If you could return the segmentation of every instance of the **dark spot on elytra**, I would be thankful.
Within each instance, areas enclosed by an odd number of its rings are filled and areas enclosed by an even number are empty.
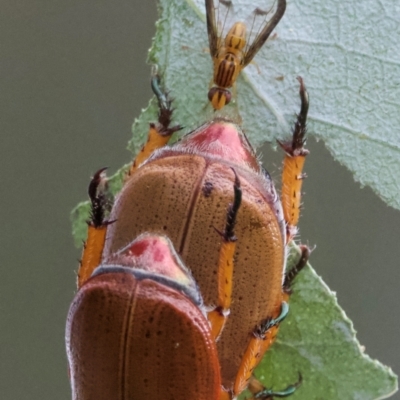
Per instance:
[[[206,197],[208,197],[210,196],[213,189],[213,184],[210,182],[206,181],[204,184],[204,186],[202,188],[203,195]]]

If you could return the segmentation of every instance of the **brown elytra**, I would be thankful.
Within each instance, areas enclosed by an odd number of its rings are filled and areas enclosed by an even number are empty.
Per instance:
[[[67,321],[66,342],[73,396],[73,400],[148,399],[183,400],[191,399],[204,400],[219,400],[221,391],[220,368],[216,348],[197,288],[191,276],[177,260],[167,238],[148,235],[142,235],[139,239],[139,245],[150,238],[152,247],[143,258],[125,251],[119,263],[118,255],[112,255],[114,265],[103,265],[96,269],[92,277],[83,284],[72,302]],[[156,259],[163,270],[162,274],[149,272]]]

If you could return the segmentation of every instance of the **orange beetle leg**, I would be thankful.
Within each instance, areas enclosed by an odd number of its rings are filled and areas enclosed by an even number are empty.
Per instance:
[[[234,233],[234,229],[236,221],[236,217],[241,203],[242,194],[239,179],[234,169],[232,169],[235,175],[234,190],[234,199],[233,204],[230,204],[227,213],[225,230],[223,232],[217,231],[221,236],[223,241],[220,251],[218,273],[218,303],[214,310],[207,315],[211,325],[212,334],[215,340],[218,338],[224,326],[229,313],[229,309],[231,304],[232,289],[233,271],[233,262],[237,239]]]
[[[291,141],[283,142],[277,141],[285,152],[282,177],[282,193],[281,197],[285,219],[287,227],[287,243],[296,235],[300,209],[302,180],[306,177],[302,172],[305,159],[309,152],[304,148],[306,129],[306,123],[309,104],[308,94],[304,84],[302,78],[298,77],[300,84],[301,109],[296,121]]]
[[[213,311],[209,312],[208,316],[211,326],[212,335],[215,340],[217,340],[225,324],[227,318],[229,314],[229,310],[231,302],[233,269],[233,257],[236,245],[234,242],[224,242],[221,247],[219,260],[218,279],[218,306]]]
[[[221,390],[219,400],[231,400],[232,398],[232,394],[226,390],[222,387],[221,386]]]
[[[159,110],[157,123],[151,123],[146,144],[143,147],[133,162],[128,174],[130,175],[146,160],[147,160],[154,151],[166,145],[174,132],[179,131],[182,127],[178,125],[169,128],[171,121],[173,110],[171,106],[172,102],[167,93],[164,93],[160,88],[160,79],[156,72],[154,72],[151,81],[151,87],[158,101]]]
[[[294,267],[286,273],[283,286],[283,302],[280,316],[274,320],[268,319],[263,322],[255,331],[244,356],[235,382],[234,393],[239,394],[247,387],[250,392],[256,396],[252,399],[272,400],[275,396],[282,398],[292,395],[301,384],[302,380],[301,373],[297,383],[289,385],[284,391],[275,392],[264,387],[252,374],[264,355],[274,342],[279,329],[279,323],[284,319],[288,312],[288,302],[292,289],[293,280],[304,267],[307,263],[309,257],[310,251],[307,246],[301,246],[302,253],[300,259]]]
[[[276,337],[280,323],[287,315],[289,308],[288,303],[282,301],[282,305],[280,314],[276,319],[268,318],[261,323],[255,330],[249,344],[243,357],[235,380],[233,392],[234,396],[236,396],[243,392],[249,384],[250,380],[255,369],[261,360],[266,351],[270,348]]]
[[[286,397],[292,394],[300,385],[302,381],[301,373],[298,381],[294,384],[290,385],[282,391],[276,392],[265,388],[252,374],[254,370],[274,342],[279,330],[279,324],[287,314],[288,310],[288,302],[292,289],[293,281],[298,274],[304,267],[307,263],[310,253],[309,247],[303,245],[301,248],[302,252],[299,260],[295,266],[285,274],[283,289],[283,300],[281,314],[278,318],[274,320],[268,319],[263,322],[259,328],[255,331],[244,356],[235,382],[234,393],[237,394],[241,393],[246,387],[255,395],[257,399],[268,400],[278,397]]]
[[[105,214],[108,202],[107,197],[102,189],[106,184],[106,180],[104,172],[107,168],[103,168],[95,173],[89,185],[88,191],[91,202],[91,208],[90,219],[88,222],[88,230],[87,239],[84,244],[82,256],[79,267],[78,274],[78,288],[80,288],[83,284],[91,275],[93,271],[100,263],[105,241],[107,227],[110,222],[105,219]]]

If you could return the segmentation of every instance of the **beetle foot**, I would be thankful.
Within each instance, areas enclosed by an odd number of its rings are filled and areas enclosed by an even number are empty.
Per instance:
[[[172,107],[172,103],[173,99],[169,97],[169,91],[163,91],[160,86],[161,79],[157,72],[157,67],[153,68],[151,83],[151,88],[157,99],[159,108],[158,117],[158,126],[156,128],[160,135],[169,137],[174,133],[184,128],[180,125],[176,125],[172,127],[169,127],[172,119],[172,115],[174,111]]]
[[[91,204],[90,217],[88,224],[96,228],[108,225],[115,221],[106,221],[106,215],[110,212],[112,205],[112,199],[110,194],[108,191],[108,183],[107,178],[105,172],[107,167],[102,168],[96,172],[90,182],[88,189],[88,193],[90,200]]]
[[[234,188],[234,198],[233,203],[229,204],[226,216],[226,223],[224,231],[221,231],[213,225],[214,230],[222,237],[225,243],[238,241],[234,233],[234,226],[235,228],[237,214],[241,204],[242,196],[242,192],[239,178],[234,168],[231,168],[235,175]]]
[[[307,131],[307,127],[306,125],[309,106],[309,100],[308,93],[305,87],[302,77],[298,76],[297,79],[300,84],[300,88],[299,92],[301,101],[301,105],[300,112],[297,116],[293,131],[291,140],[282,142],[278,140],[278,143],[283,149],[287,154],[293,157],[301,156],[305,156],[309,154],[308,150],[304,148],[306,140],[305,136]]]
[[[232,204],[230,204],[227,212],[227,216],[226,225],[223,235],[225,241],[236,241],[237,239],[234,233],[234,226],[235,228],[237,214],[241,204],[242,196],[242,192],[239,177],[233,167],[232,169],[235,175],[234,188],[234,200]]]
[[[301,245],[300,247],[301,251],[301,256],[299,260],[295,266],[285,273],[285,276],[283,286],[283,291],[288,294],[292,294],[292,288],[293,282],[296,277],[301,271],[304,268],[308,261],[311,251],[309,247],[305,245]]]
[[[254,333],[257,337],[264,337],[268,330],[269,330],[273,327],[278,325],[285,319],[288,314],[289,310],[289,306],[287,302],[282,302],[281,311],[280,315],[276,318],[268,318],[262,321],[260,325],[257,326]]]
[[[293,394],[298,388],[302,383],[302,375],[299,373],[298,381],[295,383],[290,385],[286,388],[284,390],[275,392],[271,389],[269,389],[265,388],[254,395],[254,399],[269,400],[271,400],[275,398],[284,398],[289,396]]]

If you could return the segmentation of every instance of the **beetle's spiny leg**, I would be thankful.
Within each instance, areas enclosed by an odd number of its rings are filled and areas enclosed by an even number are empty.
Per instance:
[[[155,68],[151,79],[151,86],[158,102],[158,123],[150,123],[147,141],[133,162],[128,174],[129,177],[138,167],[142,163],[149,158],[154,151],[166,145],[173,134],[183,128],[181,127],[183,126],[177,125],[170,127],[174,110],[172,107],[172,100],[167,91],[163,91],[160,86],[160,78]]]
[[[304,145],[306,141],[305,137],[307,130],[306,124],[308,111],[309,107],[309,103],[308,92],[307,92],[302,77],[297,77],[300,84],[300,88],[299,92],[301,100],[301,107],[300,112],[297,117],[293,131],[292,139],[291,148],[287,149],[283,148],[293,156],[302,155],[308,155],[308,150],[304,149]]]
[[[220,251],[218,269],[218,305],[207,315],[211,325],[212,334],[216,341],[219,336],[229,315],[229,311],[231,303],[233,272],[233,262],[237,239],[234,232],[234,228],[236,223],[237,214],[241,205],[242,193],[240,185],[240,181],[236,171],[232,168],[235,176],[234,185],[234,198],[233,203],[229,205],[227,212],[225,230],[222,232],[214,228],[221,236],[223,240]]]
[[[275,340],[277,335],[280,322],[287,316],[289,308],[288,303],[282,302],[280,314],[275,318],[267,318],[260,323],[254,330],[251,338],[241,362],[238,372],[236,376],[233,390],[235,396],[236,396],[243,392],[249,384],[255,369],[261,360],[265,353],[270,347]]]
[[[257,335],[261,337],[262,336],[266,334],[268,330],[275,326],[279,325],[286,317],[288,315],[289,307],[288,303],[286,302],[282,302],[281,308],[281,312],[277,318],[268,318],[262,321],[260,325],[256,328]]]
[[[151,86],[152,90],[158,101],[159,107],[161,109],[167,109],[170,107],[171,103],[170,99],[168,99],[168,95],[166,92],[164,93],[160,86],[160,78],[158,74],[158,70],[157,66],[154,66],[153,68],[151,82]]]
[[[227,214],[227,221],[224,233],[224,240],[233,242],[237,240],[234,234],[234,226],[235,228],[237,214],[241,204],[242,198],[242,192],[239,178],[235,170],[231,168],[235,175],[234,188],[234,201],[231,205],[230,203]]]
[[[110,207],[110,203],[107,194],[107,180],[104,172],[107,168],[102,168],[94,174],[89,185],[88,192],[91,204],[90,217],[88,223],[88,228],[87,239],[83,247],[82,258],[80,262],[78,273],[78,288],[80,288],[83,284],[91,275],[93,271],[100,263],[105,241],[107,226],[114,221],[107,221],[106,214]]]
[[[163,91],[160,86],[160,79],[159,75],[155,71],[153,73],[151,81],[151,86],[153,91],[158,101],[159,110],[158,114],[159,134],[165,136],[171,136],[175,132],[183,128],[179,125],[168,127],[171,123],[174,110],[172,107],[172,101],[174,100],[169,97],[169,91]]]
[[[303,268],[304,268],[308,261],[311,251],[308,246],[302,245],[300,246],[301,252],[301,256],[299,260],[295,266],[285,273],[285,276],[283,286],[283,292],[289,295],[292,293],[292,288],[293,282],[296,277]]]
[[[220,395],[218,399],[219,400],[232,400],[233,396],[230,390],[226,389],[222,386],[221,387]]]
[[[235,396],[239,394],[249,385],[249,390],[255,395],[253,399],[259,399],[268,400],[277,397],[286,397],[294,393],[295,389],[301,384],[301,375],[298,383],[288,386],[285,390],[278,392],[273,392],[272,390],[266,389],[258,382],[258,387],[254,384],[258,381],[252,376],[253,372],[265,354],[274,342],[278,333],[280,323],[284,320],[288,313],[289,309],[288,303],[286,302],[289,298],[293,281],[299,272],[303,269],[307,262],[309,257],[310,251],[307,246],[301,246],[302,253],[299,261],[285,276],[283,287],[283,300],[280,313],[276,318],[269,317],[262,321],[255,329],[244,356],[235,380],[234,391]]]
[[[284,398],[289,396],[293,394],[302,383],[302,375],[299,373],[297,382],[288,386],[287,388],[281,391],[274,392],[272,389],[268,389],[263,386],[255,377],[251,377],[248,388],[254,395],[253,399],[270,400],[277,398]]]
[[[105,213],[109,207],[108,206],[108,200],[106,195],[107,185],[107,179],[105,175],[106,167],[104,167],[96,172],[90,182],[88,189],[88,193],[91,204],[90,217],[89,224],[95,227],[100,227],[103,223],[105,219]]]
[[[282,177],[282,203],[287,229],[287,243],[297,234],[297,224],[299,219],[301,199],[301,190],[302,182],[306,175],[302,173],[305,157],[309,154],[308,150],[304,148],[306,131],[307,131],[306,124],[309,105],[309,98],[302,78],[298,77],[300,84],[300,88],[301,108],[296,120],[291,140],[285,142],[277,141],[285,152]]]

